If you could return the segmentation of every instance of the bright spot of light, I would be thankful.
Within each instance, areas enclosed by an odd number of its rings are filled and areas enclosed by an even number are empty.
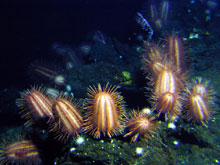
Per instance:
[[[70,151],[71,153],[77,150],[75,149],[77,148],[72,147],[71,149],[70,147]]]
[[[143,155],[144,151],[144,149],[140,147],[137,147],[136,150],[136,154],[139,155]]]
[[[179,145],[179,142],[177,141],[173,141],[173,144],[177,146]]]
[[[80,137],[77,137],[76,142],[77,145],[80,145],[85,142],[85,140],[82,136],[78,136]]]
[[[176,129],[176,125],[172,122],[170,123],[168,123],[168,128],[172,129]]]

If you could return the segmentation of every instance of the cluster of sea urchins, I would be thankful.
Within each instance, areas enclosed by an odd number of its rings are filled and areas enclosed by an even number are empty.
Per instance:
[[[140,134],[149,137],[153,135],[156,132],[157,124],[153,116],[143,112],[137,112],[133,111],[130,115],[130,117],[126,117],[125,112],[125,108],[123,98],[117,90],[117,86],[111,86],[107,84],[103,88],[99,83],[98,87],[93,86],[88,88],[88,97],[81,106],[71,98],[62,95],[55,98],[48,98],[41,88],[33,88],[24,92],[21,99],[18,99],[17,103],[23,110],[22,116],[28,119],[27,124],[42,120],[49,120],[50,125],[52,125],[51,131],[58,132],[58,139],[67,140],[69,136],[78,135],[80,130],[82,130],[91,134],[96,138],[100,138],[102,135],[110,137],[122,132],[123,128],[126,127],[128,132],[123,136],[132,136],[132,141],[136,141]],[[202,81],[202,79],[198,79],[194,81],[193,85],[186,85],[186,81],[185,74],[186,70],[183,51],[182,40],[176,35],[170,35],[167,40],[167,51],[162,50],[160,47],[153,44],[145,43],[145,50],[143,54],[144,70],[151,73],[150,77],[153,87],[153,94],[154,104],[153,110],[158,111],[158,116],[161,114],[165,114],[165,120],[175,121],[181,113],[189,120],[202,122],[203,123],[207,121],[211,114],[209,107],[211,102],[211,93],[208,87],[208,83]],[[84,109],[82,117],[81,109]],[[186,110],[182,113],[183,107]],[[183,94],[185,90],[185,96]]]
[[[22,110],[22,117],[27,119],[26,125],[28,126],[34,123],[41,123],[41,121],[49,121],[49,123],[52,127],[51,132],[57,132],[58,139],[66,141],[69,136],[79,135],[80,130],[83,130],[84,132],[88,132],[97,138],[100,138],[101,134],[106,135],[109,137],[116,134],[121,132],[124,124],[124,104],[123,97],[116,91],[117,87],[107,84],[103,89],[99,83],[98,88],[94,87],[88,87],[88,98],[85,100],[83,105],[80,105],[78,101],[76,101],[69,97],[61,95],[56,98],[50,97],[47,96],[44,91],[41,87],[35,88],[35,87],[30,90],[26,90],[25,92],[21,93],[21,98],[17,100],[17,104]],[[81,109],[85,110],[84,116],[80,113]]]
[[[102,135],[110,137],[119,133],[126,127],[125,137],[132,136],[131,141],[135,142],[139,136],[143,136],[149,138],[156,134],[158,126],[156,118],[145,111],[137,112],[134,109],[128,118],[125,114],[125,108],[123,98],[117,90],[117,86],[111,86],[107,84],[103,88],[99,83],[98,87],[93,86],[88,88],[88,98],[84,101],[83,105],[69,97],[62,95],[55,97],[50,97],[46,95],[44,89],[35,87],[22,93],[20,99],[17,99],[17,104],[22,110],[22,117],[27,119],[26,125],[29,126],[34,123],[48,123],[51,127],[51,131],[57,133],[57,138],[62,141],[67,141],[70,137],[79,135],[81,130],[92,135],[96,138],[100,138]],[[167,44],[168,49],[165,53],[160,47],[146,43],[145,44],[146,51],[143,52],[144,70],[151,73],[150,78],[153,86],[154,94],[152,97],[155,100],[153,109],[157,111],[158,115],[165,114],[166,120],[175,121],[182,112],[182,106],[185,109],[184,114],[187,119],[192,121],[204,123],[210,118],[211,112],[209,108],[212,102],[211,97],[212,93],[208,88],[208,82],[202,80],[201,78],[194,80],[193,84],[186,87],[185,76],[186,69],[185,68],[181,39],[175,35],[168,37]],[[21,140],[19,142],[9,145],[1,153],[5,158],[0,161],[9,160],[15,162],[24,163],[35,159],[38,165],[39,159],[37,149],[30,141]],[[9,151],[15,156],[10,159]],[[80,111],[84,108],[84,116]],[[181,94],[185,92],[185,97]],[[28,154],[32,154],[30,158]]]
[[[49,123],[52,132],[56,132],[57,134],[57,138],[60,140],[64,141],[68,140],[68,136],[78,135],[78,133],[81,128],[83,120],[82,115],[81,117],[79,102],[75,100],[74,100],[70,97],[62,95],[60,95],[56,98],[47,96],[44,89],[40,87],[34,87],[30,90],[27,90],[21,93],[21,98],[17,100],[17,105],[22,109],[21,114],[22,112],[22,117],[27,119],[26,125],[29,126],[33,124],[48,123]]]
[[[122,97],[119,92],[116,91],[118,87],[107,84],[103,87],[98,83],[98,87],[92,86],[88,87],[88,98],[84,99],[83,105],[79,105],[77,101],[73,101],[73,98],[66,97],[61,95],[56,98],[47,96],[44,91],[41,87],[35,88],[34,86],[31,90],[27,90],[21,93],[21,98],[17,100],[17,104],[22,110],[22,117],[27,119],[26,125],[28,126],[34,123],[46,123],[48,120],[51,127],[51,131],[56,133],[58,139],[62,141],[66,141],[72,136],[79,135],[79,132],[87,132],[92,135],[96,138],[100,138],[102,134],[111,137],[120,133],[121,133],[124,128],[126,123],[127,130],[130,131],[124,135],[127,136],[132,136],[132,141],[136,141],[139,135],[146,135],[146,137],[151,137],[156,131],[157,125],[153,118],[149,118],[147,114],[133,111],[134,112],[130,115],[132,119],[128,119],[125,114],[125,105]],[[84,109],[84,115],[80,114],[81,109]]]
[[[176,35],[172,35],[168,37],[166,46],[167,50],[163,50],[159,46],[145,42],[145,48],[143,52],[143,56],[144,68],[145,72],[152,73],[146,77],[151,80],[153,88],[153,95],[154,105],[153,109],[158,112],[158,116],[161,114],[165,114],[165,119],[174,122],[182,113],[187,120],[191,120],[195,122],[199,122],[204,123],[209,119],[211,114],[210,105],[212,101],[211,97],[212,93],[208,86],[208,82],[203,82],[202,78],[196,78],[191,85],[186,83],[186,76],[185,78],[186,68],[184,58],[183,48],[181,39]]]
[[[48,121],[52,127],[51,131],[57,133],[58,139],[64,141],[68,140],[70,136],[79,135],[79,131],[81,130],[92,135],[96,138],[100,138],[102,134],[111,137],[120,133],[121,133],[125,126],[125,122],[126,120],[126,125],[129,131],[125,136],[133,136],[131,141],[135,141],[139,135],[146,135],[149,137],[156,132],[157,127],[155,123],[152,119],[148,119],[148,115],[143,113],[135,112],[135,111],[131,114],[132,119],[125,118],[125,106],[123,98],[117,90],[117,86],[111,86],[107,83],[103,88],[99,83],[98,87],[93,86],[88,88],[88,98],[84,102],[83,106],[81,106],[74,100],[64,96],[60,96],[56,98],[51,98],[47,96],[42,88],[32,88],[31,90],[27,90],[21,94],[21,98],[17,100],[17,104],[22,110],[22,116],[27,119],[26,123],[28,126],[33,123],[41,123],[41,121]],[[84,116],[82,116],[80,112],[84,108]]]

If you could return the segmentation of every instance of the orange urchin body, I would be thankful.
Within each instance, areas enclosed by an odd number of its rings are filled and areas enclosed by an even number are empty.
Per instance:
[[[21,98],[16,100],[16,102],[19,108],[22,109],[22,117],[26,119],[27,119],[26,125],[30,125],[31,124],[35,121],[37,122],[46,119],[46,120],[51,119],[53,119],[52,107],[52,103],[51,102],[44,93],[44,89],[43,89],[40,87],[34,87],[30,90],[27,90],[22,93],[21,94]]]
[[[205,122],[210,118],[211,114],[211,112],[208,105],[206,101],[201,95],[197,94],[190,94],[188,98],[189,99],[187,104],[185,106],[186,112],[185,116],[187,119],[188,120],[192,120],[194,122],[201,122],[201,123]]]
[[[78,136],[82,125],[83,121],[81,114],[79,110],[79,106],[77,101],[73,101],[72,98],[65,97],[63,96],[59,96],[54,102],[53,107],[54,121],[52,122],[53,126],[54,127],[50,130],[57,133],[57,136],[59,140],[64,141],[68,140],[69,137],[74,135]]]
[[[123,126],[122,122],[123,122],[122,116],[124,113],[124,108],[122,95],[121,97],[118,92],[116,92],[117,87],[113,86],[108,86],[108,83],[103,90],[102,88],[100,84],[99,83],[98,88],[94,87],[89,87],[88,91],[88,95],[89,97],[86,101],[85,109],[87,113],[84,125],[84,131],[89,132],[97,138],[100,138],[101,134],[106,135],[109,137],[116,134],[121,131],[121,129]]]
[[[208,81],[203,81],[203,79],[202,78],[198,78],[192,81],[194,82],[186,88],[186,91],[187,95],[185,101],[185,107],[184,105],[185,111],[185,118],[194,122],[200,122],[203,124],[208,121],[208,120],[212,115],[213,111],[212,113],[211,107],[213,104],[213,93],[211,89],[209,89],[208,85]]]
[[[0,162],[10,164],[30,164],[37,165],[41,164],[41,159],[40,159],[38,151],[36,147],[31,141],[27,140],[20,140],[22,141],[17,141],[10,144],[4,144],[4,149],[0,151]]]
[[[168,92],[175,94],[176,93],[178,89],[177,82],[175,74],[172,70],[167,68],[167,69],[162,70],[158,76],[155,84],[154,90],[156,94],[156,95],[160,95],[165,93]]]
[[[153,117],[149,118],[150,117],[146,114],[140,113],[141,112],[132,111],[130,118],[126,124],[126,128],[130,131],[124,135],[124,137],[131,136],[132,136],[131,141],[134,142],[138,139],[139,136],[143,136],[147,139],[150,139],[153,135],[157,134],[158,124],[158,122],[154,121],[154,119]]]
[[[164,94],[158,99],[157,106],[156,108],[159,110],[159,116],[160,114],[160,113],[167,114],[173,113],[172,112],[173,108],[174,109],[176,102],[176,98],[174,94],[170,92],[167,92]]]
[[[171,63],[175,70],[175,71],[181,74],[182,73],[186,70],[185,62],[184,57],[183,47],[182,40],[179,36],[175,35],[170,35],[167,40],[168,54],[168,58],[170,65]]]
[[[201,95],[205,100],[210,101],[213,99],[214,91],[213,93],[212,89],[210,89],[209,85],[209,81],[205,80],[204,80],[200,77],[199,77],[194,80],[193,81],[193,87],[191,87],[192,89],[192,93]]]
[[[160,113],[157,115],[164,114],[166,119],[176,118],[180,114],[181,108],[181,102],[182,98],[180,94],[184,87],[185,76],[184,73],[184,61],[183,57],[182,44],[181,40],[178,36],[174,35],[169,37],[167,44],[168,49],[165,53],[160,47],[152,45],[145,43],[146,50],[143,55],[144,68],[145,72],[149,70],[151,74],[150,78],[154,91],[153,99],[154,101],[154,110],[156,110]]]
[[[167,68],[162,71],[159,74],[154,87],[155,99],[156,103],[155,101],[154,109],[156,109],[159,113],[158,115],[162,114],[161,113],[165,114],[165,116],[166,120],[172,116],[174,115],[177,116],[180,114],[181,104],[181,97],[179,93],[180,90],[178,81],[177,77],[173,71],[171,69]]]
[[[149,43],[145,42],[144,45],[147,48],[144,50],[143,59],[142,59],[144,66],[144,68],[143,68],[146,73],[151,72],[153,75],[153,77],[156,77],[162,70],[166,68],[166,60],[164,54],[159,46],[153,45],[155,44],[150,45]]]

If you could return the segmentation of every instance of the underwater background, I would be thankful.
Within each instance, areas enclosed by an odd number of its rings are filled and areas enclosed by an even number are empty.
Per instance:
[[[108,1],[94,0],[79,0],[49,1],[35,0],[29,1],[1,0],[0,5],[1,34],[0,39],[1,43],[0,68],[1,72],[0,99],[0,137],[1,141],[0,160],[3,164],[60,164],[64,165],[75,164],[189,164],[220,164],[220,115],[219,111],[220,77],[220,2],[216,0],[115,0]],[[32,120],[32,124],[28,124],[23,111],[18,104],[19,100],[25,99],[24,93],[33,89],[43,88],[43,92],[52,100],[56,100],[60,95],[79,100],[79,110],[84,118],[91,112],[87,110],[89,86],[96,87],[100,84],[104,87],[107,83],[118,88],[117,91],[123,99],[123,128],[115,135],[109,136],[103,130],[100,137],[94,136],[90,131],[80,130],[63,141],[56,138],[53,129],[53,122]],[[180,89],[182,103],[179,107],[180,113],[175,121],[167,113],[158,115],[158,108],[154,106],[158,103],[154,92],[155,84],[148,66],[144,61],[148,56],[151,45],[158,45],[166,57],[166,50],[169,44],[168,36],[178,36],[183,47],[180,51],[184,57],[184,75],[179,76],[184,85]],[[209,97],[211,115],[206,119],[199,121],[184,116],[187,91],[194,82],[200,79],[207,83],[211,94],[207,93]],[[134,140],[128,134],[129,130],[126,125],[132,117],[132,111],[141,111],[149,107],[150,115],[157,124],[156,134],[150,134],[149,137],[141,136]],[[7,152],[10,144],[26,139],[30,140],[37,148],[38,156],[25,157],[25,154],[10,158]],[[30,107],[26,107],[25,113],[29,113]],[[25,152],[24,148],[21,152]]]

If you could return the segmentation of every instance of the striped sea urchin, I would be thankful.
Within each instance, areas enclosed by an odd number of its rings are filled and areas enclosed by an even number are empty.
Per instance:
[[[72,98],[64,97],[65,96],[60,96],[54,101],[53,106],[53,111],[54,117],[53,128],[50,130],[57,133],[57,136],[59,140],[64,141],[68,140],[69,137],[75,135],[79,136],[79,133],[78,133],[81,128],[83,120],[81,115],[77,101],[73,101]]]
[[[201,78],[197,78],[193,80],[192,84],[189,84],[185,91],[186,91],[187,95],[185,99],[185,107],[184,105],[185,111],[185,118],[194,122],[200,122],[203,124],[212,116],[213,112],[210,108],[214,106],[213,97],[214,93],[209,87],[209,81],[205,81]]]
[[[211,112],[207,103],[206,100],[204,100],[202,96],[198,94],[189,93],[188,100],[188,102],[185,106],[186,111],[185,116],[187,120],[192,120],[194,122],[199,122],[203,123],[207,121],[210,117],[211,116]]]
[[[115,135],[119,132],[121,132],[121,128],[123,127],[122,123],[123,121],[124,107],[122,95],[121,97],[117,91],[116,93],[117,87],[115,86],[109,86],[107,83],[103,90],[101,86],[99,83],[98,88],[94,87],[89,87],[88,90],[88,94],[89,98],[86,101],[85,109],[87,112],[85,121],[84,126],[84,131],[89,132],[97,138],[100,138],[101,134],[106,135],[106,133],[109,138],[113,135]]]
[[[133,110],[127,123],[126,124],[126,128],[130,131],[124,135],[124,137],[131,136],[132,136],[131,141],[134,142],[138,139],[139,136],[143,136],[147,139],[149,139],[154,135],[156,134],[158,127],[158,122],[154,121],[154,117],[151,117],[151,118],[146,114],[140,113],[142,112],[137,112]]]
[[[10,144],[3,144],[3,150],[0,151],[0,162],[10,164],[26,164],[39,165],[41,164],[41,160],[39,156],[39,153],[36,147],[31,141],[27,140],[19,140],[21,141],[17,141]]]
[[[26,125],[34,124],[33,123],[33,121],[44,120],[44,119],[48,120],[49,119],[53,119],[52,106],[52,105],[51,101],[43,94],[45,90],[40,87],[33,87],[32,89],[28,90],[25,91],[21,93],[21,98],[16,100],[17,105],[23,110],[21,112],[23,117],[27,119]]]

